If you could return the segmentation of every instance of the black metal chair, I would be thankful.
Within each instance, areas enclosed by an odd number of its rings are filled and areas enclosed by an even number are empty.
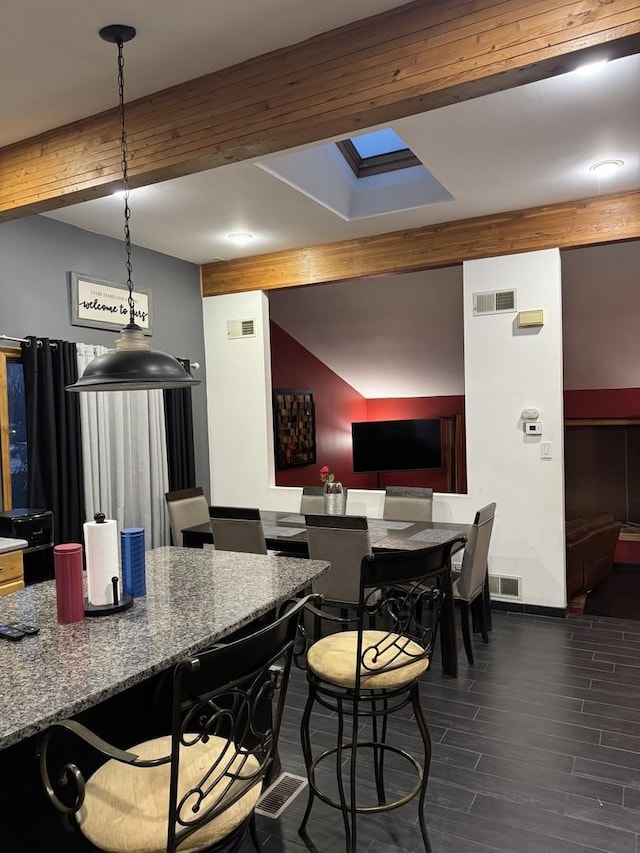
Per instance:
[[[300,615],[309,597],[290,605],[284,614],[261,630],[227,645],[219,644],[181,661],[173,669],[170,734],[134,745],[126,751],[112,745],[75,720],[56,721],[42,736],[37,747],[41,777],[48,797],[71,827],[80,831],[94,849],[124,853],[174,853],[177,849],[193,851],[237,849],[249,830],[256,850],[261,850],[254,823],[254,810],[274,760]],[[87,743],[93,755],[109,759],[86,778],[73,758],[82,752],[86,761]]]
[[[312,643],[307,653],[307,675],[309,691],[301,726],[302,747],[309,781],[309,800],[298,832],[312,850],[306,827],[316,797],[341,812],[345,829],[347,853],[357,851],[357,816],[396,809],[418,796],[419,823],[426,851],[430,851],[424,808],[431,752],[430,733],[419,702],[419,680],[430,666],[444,597],[451,591],[450,558],[452,550],[463,538],[414,551],[402,551],[364,556],[361,561],[357,612],[354,618],[343,619],[309,604],[308,609],[339,627],[349,626],[351,630],[333,632]],[[388,718],[407,706],[411,706],[424,748],[420,759],[388,742]],[[388,802],[385,790],[384,773],[385,756],[388,752],[403,759],[415,774],[415,782],[407,792]],[[311,718],[316,702],[336,715],[336,745],[314,755],[311,733]],[[376,791],[374,802],[363,803],[358,790],[358,758],[363,750],[372,756]],[[322,772],[315,772],[328,760],[336,768],[337,796],[321,786]],[[373,614],[379,629],[365,628]],[[351,718],[351,735],[345,733],[345,718]],[[366,720],[371,724],[371,736],[363,731]]]

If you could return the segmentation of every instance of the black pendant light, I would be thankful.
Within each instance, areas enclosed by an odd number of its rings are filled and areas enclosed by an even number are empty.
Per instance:
[[[122,165],[124,198],[124,227],[128,296],[130,316],[129,323],[124,326],[115,344],[115,349],[98,356],[90,362],[77,382],[67,387],[67,391],[108,391],[143,390],[190,387],[200,384],[200,380],[195,380],[173,356],[152,349],[142,330],[135,322],[135,303],[133,295],[128,177],[127,144],[124,115],[124,71],[123,44],[134,38],[136,31],[133,27],[122,25],[111,25],[100,29],[99,34],[104,41],[116,44],[118,49],[118,78]]]

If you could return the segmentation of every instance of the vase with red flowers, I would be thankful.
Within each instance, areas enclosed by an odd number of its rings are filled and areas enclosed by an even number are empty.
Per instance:
[[[324,486],[324,506],[325,514],[336,515],[344,515],[346,510],[346,492],[343,488],[342,483],[336,480],[335,475],[326,464],[320,470],[320,479]]]

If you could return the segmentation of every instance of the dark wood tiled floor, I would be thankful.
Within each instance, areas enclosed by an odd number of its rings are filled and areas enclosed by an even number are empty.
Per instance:
[[[461,654],[461,673],[457,681],[441,674],[438,663],[424,678],[422,702],[428,717],[434,744],[427,802],[427,817],[434,853],[595,853],[640,853],[640,622],[589,617],[547,618],[494,612],[490,645],[475,642],[476,665],[470,668]],[[364,853],[415,853],[422,850],[415,801],[393,813],[360,817],[358,850]],[[306,693],[305,676],[296,671],[290,685],[287,711],[280,744],[283,769],[304,776],[299,739],[299,724]],[[306,791],[291,804],[279,820],[258,819],[266,853],[305,850],[297,830],[306,802]],[[344,849],[342,822],[337,812],[316,801],[308,831],[320,853],[338,853]],[[411,750],[418,745],[409,712],[393,724],[394,737]],[[319,713],[313,717],[313,742],[328,743],[334,719]],[[403,782],[403,769],[390,767],[389,782],[391,788]],[[364,786],[371,786],[371,767],[364,760],[359,779]]]

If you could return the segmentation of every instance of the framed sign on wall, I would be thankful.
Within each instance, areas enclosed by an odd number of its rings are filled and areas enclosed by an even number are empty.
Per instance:
[[[119,331],[129,320],[128,288],[124,285],[103,280],[72,271],[69,275],[71,325],[73,325]],[[133,291],[134,303],[135,321],[146,334],[152,334],[152,316],[151,291],[139,288]]]
[[[275,453],[276,470],[297,466],[313,464],[316,460],[314,397],[311,390],[274,389],[273,394]]]

